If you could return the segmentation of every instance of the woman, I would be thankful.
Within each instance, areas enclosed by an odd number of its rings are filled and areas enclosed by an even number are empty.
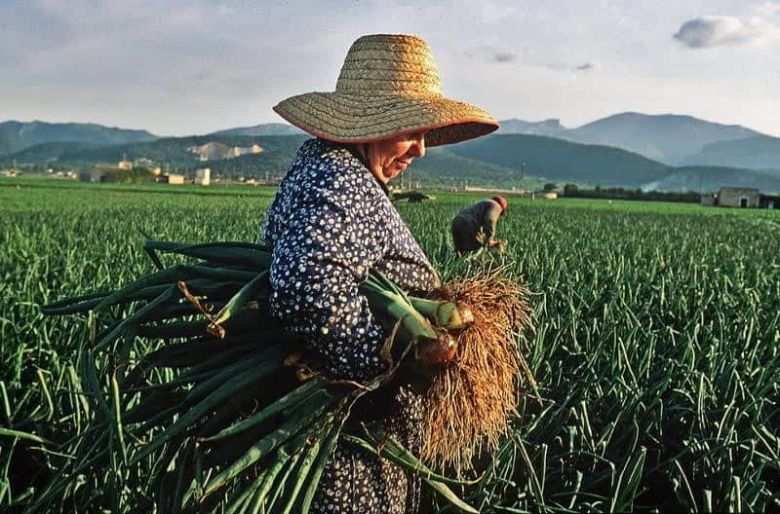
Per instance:
[[[334,377],[364,382],[386,370],[378,350],[387,335],[374,317],[358,287],[372,268],[381,271],[406,290],[429,290],[440,284],[437,274],[388,198],[387,183],[405,170],[417,158],[423,158],[426,147],[454,143],[490,133],[499,126],[494,118],[479,108],[442,97],[435,63],[426,43],[418,37],[403,35],[374,35],[361,37],[351,45],[333,93],[306,93],[286,99],[273,109],[283,118],[316,137],[303,143],[267,214],[261,238],[273,247],[271,311],[287,329],[305,337]],[[419,481],[410,479],[400,469],[352,447],[338,445],[322,478],[313,511],[333,513],[391,513],[416,512],[419,504]],[[384,420],[386,430],[413,450],[419,447],[418,435],[423,411],[421,396],[403,384],[392,392],[389,408],[364,406],[363,416],[374,416]]]

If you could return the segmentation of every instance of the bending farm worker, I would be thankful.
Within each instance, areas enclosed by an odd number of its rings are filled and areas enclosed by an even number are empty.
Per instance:
[[[452,221],[452,233],[455,251],[459,255],[485,247],[503,252],[505,248],[505,242],[495,238],[498,219],[505,214],[508,207],[508,202],[506,198],[501,196],[496,196],[491,199],[482,201],[461,210]]]
[[[332,377],[363,382],[382,373],[387,368],[379,352],[388,334],[369,309],[369,303],[358,287],[375,268],[405,290],[430,291],[441,284],[438,275],[389,198],[387,183],[405,171],[414,160],[425,156],[426,147],[455,143],[488,134],[499,126],[495,119],[480,108],[443,97],[433,56],[424,39],[406,35],[369,35],[355,41],[347,54],[334,92],[311,92],[287,98],[273,109],[285,119],[315,137],[302,144],[267,213],[260,239],[272,248],[270,311],[288,331],[304,337],[312,351],[319,356]],[[390,462],[355,447],[339,442],[322,476],[311,511],[317,513],[397,514],[419,512],[420,480]],[[381,421],[386,431],[415,453],[421,447],[420,430],[425,409],[422,395],[404,383],[389,391],[387,404],[356,405],[351,417]]]

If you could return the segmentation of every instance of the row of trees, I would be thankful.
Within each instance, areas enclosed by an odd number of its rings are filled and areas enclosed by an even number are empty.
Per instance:
[[[566,197],[611,199],[678,202],[683,203],[698,203],[700,199],[700,195],[695,192],[675,192],[643,191],[639,188],[635,189],[630,189],[617,187],[609,188],[602,188],[598,185],[593,189],[580,189],[576,184],[568,183],[563,187],[562,195]],[[550,191],[557,190],[558,186],[553,183],[548,183],[544,185],[544,191]]]

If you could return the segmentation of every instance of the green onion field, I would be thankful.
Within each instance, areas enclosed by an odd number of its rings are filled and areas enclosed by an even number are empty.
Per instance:
[[[477,466],[485,473],[478,485],[455,491],[484,513],[615,511],[780,511],[780,212],[702,207],[698,205],[563,199],[552,201],[510,198],[509,212],[499,225],[498,237],[507,240],[506,272],[523,281],[534,293],[535,329],[527,334],[527,358],[540,386],[541,403],[531,394],[524,395],[514,429],[497,455],[483,457]],[[273,198],[273,189],[184,186],[113,186],[31,178],[0,179],[0,512],[23,512],[65,456],[56,451],[59,444],[79,434],[94,411],[78,372],[86,341],[87,321],[75,316],[45,318],[38,308],[62,297],[115,288],[153,268],[142,247],[146,237],[185,242],[256,241],[263,213]],[[400,202],[396,205],[444,280],[471,272],[482,263],[455,259],[448,230],[452,216],[466,204],[488,196],[434,193],[436,200],[415,204]],[[87,491],[102,484],[83,483]]]

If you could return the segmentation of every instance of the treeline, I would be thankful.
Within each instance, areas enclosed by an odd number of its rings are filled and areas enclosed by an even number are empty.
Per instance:
[[[695,192],[671,192],[649,191],[645,192],[640,189],[629,189],[616,187],[610,188],[602,188],[597,186],[593,189],[581,189],[574,184],[566,184],[563,189],[563,196],[567,197],[582,198],[612,199],[629,200],[660,201],[686,203],[698,203],[700,200],[700,194]]]

